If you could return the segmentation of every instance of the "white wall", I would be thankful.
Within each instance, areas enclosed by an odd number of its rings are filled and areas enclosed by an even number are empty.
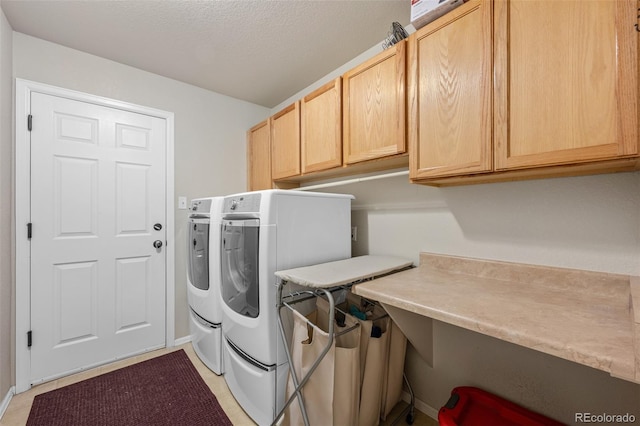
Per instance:
[[[12,228],[11,224],[12,210],[12,160],[13,156],[12,129],[12,86],[12,29],[0,8],[0,401],[4,398],[10,388],[14,383],[12,363],[13,333],[12,296],[13,292],[12,265]]]
[[[417,262],[417,254],[422,251],[462,256],[555,266],[606,272],[640,275],[640,173],[625,173],[440,188],[409,184],[406,176],[335,188],[330,191],[349,192],[356,194],[354,221],[358,222],[360,239],[353,248],[361,252],[390,252],[410,258]]]
[[[346,71],[374,56],[378,53],[382,51],[382,41],[380,44],[372,47],[337,69],[326,75],[303,90],[293,95],[271,109],[271,114],[274,114],[278,112],[289,105],[305,96],[314,90],[320,87],[326,83],[340,76]],[[407,29],[410,33],[415,31],[411,25]]]
[[[353,244],[353,255],[386,254],[406,257],[417,262],[420,252],[425,252],[625,274],[640,275],[640,172],[438,188],[411,184],[405,176],[321,189],[325,192],[350,193],[356,195],[351,223],[358,227],[358,241]],[[434,367],[427,365],[412,347],[408,349],[405,367],[417,398],[435,410],[445,404],[453,387],[467,385],[481,387],[567,423],[574,423],[574,412],[609,413],[632,413],[640,420],[640,385],[613,378],[603,372],[443,323],[434,321]],[[374,47],[272,109],[274,113],[379,52],[381,47]]]
[[[268,116],[268,109],[127,66],[16,32],[14,35],[13,56],[15,77],[66,88],[173,112],[175,116],[175,195],[189,198],[229,194],[246,190],[246,130],[254,124]],[[176,260],[175,278],[176,290],[175,334],[178,339],[189,335],[186,287],[186,232],[187,210],[178,210],[175,200]]]

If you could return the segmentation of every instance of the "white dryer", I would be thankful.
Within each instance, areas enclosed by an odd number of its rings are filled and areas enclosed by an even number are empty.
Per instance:
[[[223,373],[222,352],[222,313],[220,303],[220,242],[221,216],[224,197],[211,197],[192,200],[189,214],[187,246],[188,255],[187,278],[190,330],[193,348],[197,355],[210,370],[219,375]]]
[[[221,279],[224,377],[235,398],[252,419],[259,424],[271,424],[283,405],[288,369],[284,347],[277,328],[276,289],[275,271],[343,259],[351,257],[351,195],[312,193],[297,191],[267,190],[233,195],[225,197],[222,216]]]

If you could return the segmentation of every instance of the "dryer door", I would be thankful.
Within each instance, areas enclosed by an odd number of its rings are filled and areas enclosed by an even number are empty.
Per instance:
[[[258,253],[259,247],[259,219],[241,219],[239,220],[224,220],[222,224],[222,237],[221,288],[222,298],[229,308],[242,315],[253,318],[258,317],[259,313]]]

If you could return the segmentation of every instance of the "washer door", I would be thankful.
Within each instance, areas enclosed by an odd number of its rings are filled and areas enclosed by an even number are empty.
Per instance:
[[[258,253],[259,247],[259,219],[241,219],[239,220],[223,220],[222,227],[221,292],[223,301],[233,310],[242,315],[253,318],[258,317],[259,313]]]
[[[202,290],[209,290],[209,237],[210,219],[201,219],[191,218],[189,222],[188,251],[188,265],[187,269],[189,282],[195,287]]]

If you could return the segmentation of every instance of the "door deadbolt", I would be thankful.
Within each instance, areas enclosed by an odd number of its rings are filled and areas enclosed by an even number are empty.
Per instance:
[[[161,240],[156,240],[155,242],[154,240],[153,246],[157,249],[161,248],[163,244]]]
[[[154,229],[154,230],[158,231],[162,230],[162,224],[158,223],[156,223],[156,225],[155,223],[153,227]]]

